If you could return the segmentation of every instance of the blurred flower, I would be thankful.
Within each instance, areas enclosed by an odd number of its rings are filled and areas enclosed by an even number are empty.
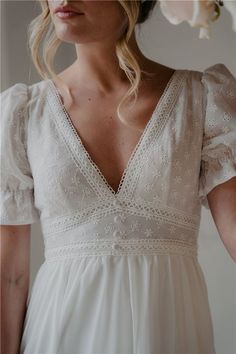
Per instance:
[[[233,31],[236,31],[236,1],[234,0],[224,0],[224,6],[230,13],[232,17],[233,25]]]
[[[163,14],[167,19],[171,23],[176,25],[184,21],[187,21],[191,27],[200,27],[200,31],[199,38],[210,38],[209,31],[209,26],[211,21],[215,21],[219,17],[220,13],[219,1],[213,0],[159,0],[160,4],[160,8]],[[230,7],[235,13],[235,1],[233,3]]]

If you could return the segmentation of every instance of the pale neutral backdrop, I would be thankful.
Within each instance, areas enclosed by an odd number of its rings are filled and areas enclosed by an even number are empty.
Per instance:
[[[203,70],[208,66],[218,63],[225,63],[236,77],[236,32],[232,32],[232,24],[230,15],[223,8],[221,17],[211,28],[211,40],[198,39],[199,29],[189,27],[185,22],[176,26],[169,23],[160,12],[158,4],[150,19],[142,26],[140,32],[137,28],[137,37],[141,50],[150,58],[160,63],[174,68]],[[236,354],[236,265],[225,248],[219,236],[210,212],[202,208],[202,218],[199,239],[199,260],[206,278],[213,321],[217,354]],[[37,75],[30,58],[30,54],[26,44],[27,38],[27,27],[29,23],[39,12],[39,8],[35,1],[12,1],[1,1],[1,91],[20,81],[29,84],[34,83],[42,79]],[[32,251],[31,256],[31,290],[37,271],[44,260],[43,249],[43,242],[40,223],[32,225],[31,244]],[[74,45],[66,43],[58,51],[55,62],[57,72],[61,71],[72,63],[76,59]]]

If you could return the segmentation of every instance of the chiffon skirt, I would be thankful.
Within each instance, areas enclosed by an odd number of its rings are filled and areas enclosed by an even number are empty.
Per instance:
[[[175,255],[161,255],[87,256],[49,262],[45,261],[38,270],[28,302],[21,345],[20,354],[215,354],[212,322],[209,306],[207,289],[203,273],[197,259],[191,256]]]

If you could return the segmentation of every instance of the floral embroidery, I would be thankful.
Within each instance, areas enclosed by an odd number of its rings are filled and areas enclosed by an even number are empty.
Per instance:
[[[150,229],[146,229],[144,233],[145,233],[146,237],[151,237],[153,235],[153,231]]]
[[[57,247],[63,249],[57,255],[86,249],[87,255],[92,249],[99,254],[108,250],[113,254],[118,254],[119,250],[109,246],[117,244],[122,247],[127,244],[127,252],[156,252],[156,244],[160,245],[162,252],[173,251],[187,254],[187,244],[195,248],[199,228],[200,216],[200,202],[207,206],[206,194],[217,184],[235,175],[235,96],[236,88],[235,81],[223,66],[213,66],[197,76],[198,80],[191,86],[191,71],[178,71],[168,90],[166,90],[129,161],[117,193],[110,188],[81,145],[72,122],[66,119],[65,113],[47,81],[41,81],[42,89],[39,98],[39,107],[29,117],[25,108],[27,99],[27,85],[18,85],[3,96],[6,111],[3,115],[3,135],[12,138],[3,141],[5,145],[2,202],[3,206],[2,222],[31,223],[40,219],[47,252]],[[11,110],[13,101],[16,97],[20,100],[16,110]],[[72,243],[78,241],[74,247],[66,249],[68,244]],[[28,87],[32,95],[35,85]],[[16,96],[7,95],[14,91]],[[25,95],[18,95],[22,89]],[[30,129],[25,125],[30,122]],[[136,242],[131,246],[131,240]]]

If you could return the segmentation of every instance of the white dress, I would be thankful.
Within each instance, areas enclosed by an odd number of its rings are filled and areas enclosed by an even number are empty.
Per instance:
[[[217,63],[202,71],[178,69],[173,74],[144,131],[129,160],[117,192],[112,189],[86,150],[81,139],[64,107],[59,93],[51,80],[43,80],[31,85],[17,83],[1,93],[2,112],[1,117],[2,146],[1,211],[1,224],[31,224],[40,220],[45,249],[45,259],[38,271],[28,302],[20,354],[215,354],[213,329],[205,279],[198,260],[198,237],[202,205],[209,208],[206,196],[215,186],[236,176],[236,78],[224,64]]]

